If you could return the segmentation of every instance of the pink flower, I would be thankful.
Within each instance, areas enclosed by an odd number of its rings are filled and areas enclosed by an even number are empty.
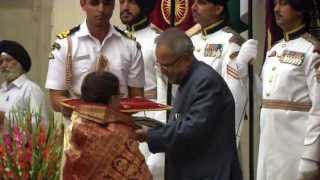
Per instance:
[[[19,149],[22,148],[23,144],[23,136],[19,128],[17,127],[15,127],[14,130],[14,138],[16,142]]]
[[[5,136],[4,134],[4,142],[6,146],[6,148],[7,148],[9,152],[8,153],[12,152],[13,150],[12,144],[12,140],[10,136],[11,135],[6,134]]]

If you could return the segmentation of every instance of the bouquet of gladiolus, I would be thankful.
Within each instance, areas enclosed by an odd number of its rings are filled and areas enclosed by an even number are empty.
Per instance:
[[[30,108],[25,110],[17,109],[11,112],[8,119],[5,120],[6,124],[5,129],[0,136],[0,169],[1,179],[37,180],[44,179],[59,179],[60,173],[61,160],[63,151],[63,136],[64,128],[62,124],[56,124],[53,120],[45,122],[41,117],[41,113],[31,113]]]

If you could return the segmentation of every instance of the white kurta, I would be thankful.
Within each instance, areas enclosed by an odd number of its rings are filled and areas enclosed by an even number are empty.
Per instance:
[[[295,39],[287,41],[282,40],[269,50],[266,56],[266,60],[262,72],[263,94],[263,99],[272,100],[280,100],[301,103],[312,103],[311,109],[307,112],[287,110],[262,108],[260,117],[261,123],[261,132],[258,165],[257,180],[297,180],[299,162],[301,157],[320,162],[320,145],[316,141],[320,133],[320,83],[316,80],[315,69],[315,64],[320,62],[320,54],[313,53],[314,45],[301,36]],[[302,55],[304,59],[296,57]]]
[[[9,118],[9,112],[18,108],[25,108],[23,109],[30,107],[32,112],[34,112],[39,113],[41,109],[41,111],[42,115],[45,120],[47,120],[47,108],[43,91],[41,89],[37,84],[30,80],[28,78],[25,74],[22,74],[15,80],[8,84],[5,82],[1,85],[0,92],[0,111],[1,111],[5,112],[6,118]]]

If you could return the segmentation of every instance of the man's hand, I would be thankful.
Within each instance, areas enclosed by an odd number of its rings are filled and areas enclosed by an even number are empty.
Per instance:
[[[140,87],[130,87],[129,85],[128,90],[128,96],[129,98],[140,97],[144,97],[144,91],[143,87],[139,88]]]
[[[69,96],[68,91],[64,90],[54,90],[50,89],[49,93],[50,97],[50,99],[52,106],[53,110],[57,112],[61,112],[61,109],[62,107],[60,103],[65,99],[69,98]]]
[[[147,126],[142,125],[142,128],[136,130],[135,132],[136,136],[136,140],[138,140],[140,142],[146,142],[147,140],[148,133],[149,129]]]
[[[258,43],[257,40],[251,39],[250,39],[243,43],[240,49],[239,53],[237,57],[237,61],[241,63],[248,64],[248,63],[253,64],[257,56],[258,47]]]
[[[317,162],[311,160],[305,159],[301,159],[300,162],[298,172],[298,180],[319,180],[320,176],[320,164]]]

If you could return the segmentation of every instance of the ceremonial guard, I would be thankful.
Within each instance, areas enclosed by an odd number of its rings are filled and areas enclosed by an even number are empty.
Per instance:
[[[149,19],[149,15],[153,9],[155,4],[155,0],[137,0],[133,1],[129,0],[120,0],[120,16],[122,23],[126,25],[126,33],[135,40],[140,43],[144,62],[145,78],[144,96],[149,99],[156,99],[156,80],[155,59],[154,49],[155,50],[154,40],[158,35],[156,31],[151,27]]]
[[[318,180],[320,168],[320,92],[320,83],[316,76],[317,69],[320,63],[320,54],[315,51],[319,46],[319,42],[314,37],[308,33],[308,28],[306,24],[308,17],[309,1],[295,0],[276,0],[274,10],[276,23],[283,30],[283,39],[278,42],[267,52],[265,63],[262,71],[263,101],[260,119],[261,132],[258,161],[257,180]]]
[[[70,30],[57,35],[58,38],[52,46],[52,50],[49,56],[49,66],[46,84],[46,88],[50,89],[50,96],[53,107],[55,111],[60,111],[60,103],[62,99],[73,97],[79,97],[81,84],[84,77],[90,72],[101,69],[112,72],[119,78],[120,84],[120,92],[123,97],[128,97],[143,96],[144,78],[144,69],[143,60],[139,44],[135,41],[131,39],[123,32],[117,28],[110,25],[109,21],[112,15],[114,8],[114,0],[104,1],[84,0],[80,0],[80,4],[82,8],[86,13],[87,17],[85,21],[80,25]]]
[[[242,49],[241,57],[238,56],[240,48],[244,41],[242,37],[228,26],[228,0],[195,0],[195,1],[192,7],[192,11],[194,20],[201,25],[201,32],[192,36],[192,40],[195,47],[194,52],[195,57],[209,65],[221,75],[227,83],[233,95],[235,102],[235,127],[237,138],[237,144],[239,144],[239,138],[240,140],[242,122],[245,116],[248,102],[248,62],[256,56],[257,42],[254,40],[247,41]]]

